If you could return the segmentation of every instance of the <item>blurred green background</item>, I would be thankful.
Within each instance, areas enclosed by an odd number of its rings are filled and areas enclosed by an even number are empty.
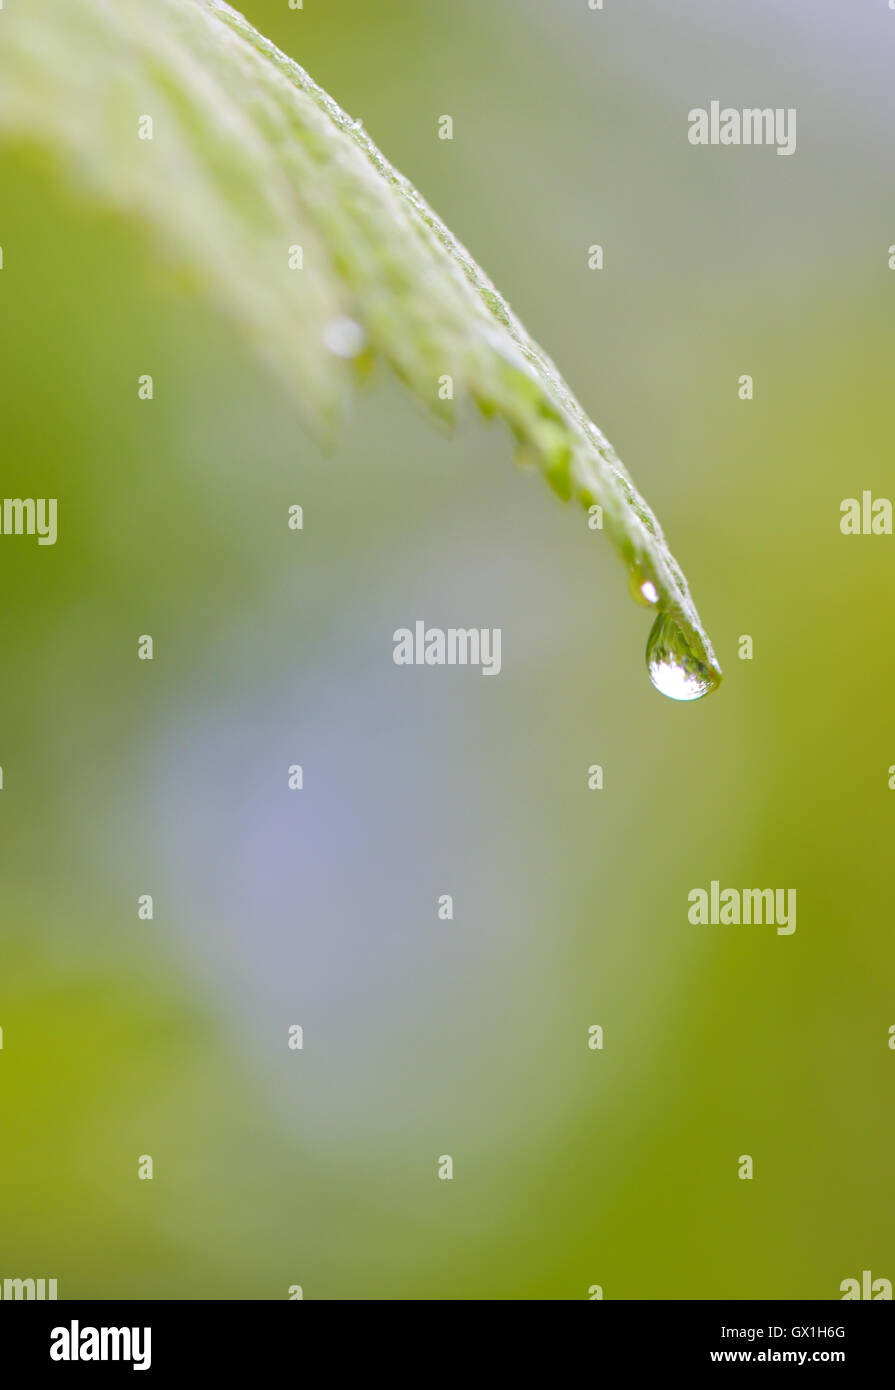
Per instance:
[[[895,19],[881,4],[690,3],[474,2],[244,0],[243,12],[335,95],[469,246],[613,442],[661,519],[726,669],[722,690],[696,706],[664,701],[647,682],[643,653],[650,617],[629,602],[621,566],[581,513],[514,468],[507,432],[470,420],[448,437],[387,377],[359,397],[334,455],[313,446],[289,399],[231,327],[184,287],[137,228],[98,211],[33,154],[0,151],[3,495],[60,498],[58,545],[2,536],[0,1111],[0,1277],[57,1276],[62,1298],[262,1298],[397,1299],[581,1299],[595,1283],[611,1298],[836,1298],[845,1277],[892,1277],[893,871],[891,580],[895,538],[840,535],[842,498],[892,495],[890,75]],[[503,628],[502,676],[396,669],[390,634],[420,616],[431,624]],[[690,147],[686,113],[711,101],[798,109],[798,152]],[[715,878],[725,886],[796,887],[798,931],[691,926],[686,894]],[[301,796],[285,789],[292,762],[305,767]],[[153,404],[136,399],[142,372],[154,374]],[[135,659],[141,633],[156,641],[152,664]],[[136,920],[141,893],[154,895],[154,922]],[[441,893],[454,895],[455,921],[436,919]],[[154,1156],[154,1181],[137,1181],[139,1155]],[[284,524],[294,502],[305,508],[301,535]],[[604,766],[604,790],[587,790],[589,764]],[[436,1179],[440,1154],[453,1155],[454,1181]],[[303,1024],[304,1050],[287,1049],[289,1024]],[[737,399],[740,374],[754,376],[754,401]],[[454,141],[437,139],[439,115],[453,115]],[[604,246],[605,270],[587,269],[591,244]],[[737,1179],[742,1153],[754,1156],[754,1181]],[[592,1023],[604,1027],[603,1051],[586,1047]],[[755,659],[737,660],[738,637],[749,633]]]

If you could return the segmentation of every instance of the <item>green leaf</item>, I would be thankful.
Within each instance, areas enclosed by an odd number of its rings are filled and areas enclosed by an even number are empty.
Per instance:
[[[358,370],[380,355],[430,408],[450,415],[456,402],[439,399],[438,379],[451,376],[455,399],[472,398],[485,414],[501,416],[559,496],[602,507],[602,525],[639,581],[655,587],[660,612],[673,616],[692,661],[713,689],[722,674],[683,577],[654,516],[612,448],[479,266],[408,181],[391,166],[365,133],[305,72],[219,0],[14,0],[0,15],[0,140],[48,151],[80,192],[138,223],[195,286],[229,315],[298,399],[317,434],[330,435]],[[138,122],[152,118],[152,139],[138,139]],[[289,268],[292,247],[301,247],[301,269]],[[364,349],[355,354],[354,324],[362,329]]]

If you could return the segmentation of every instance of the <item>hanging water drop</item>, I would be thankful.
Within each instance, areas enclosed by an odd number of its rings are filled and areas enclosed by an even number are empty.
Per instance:
[[[658,616],[651,630],[647,643],[646,658],[649,675],[653,685],[660,693],[674,700],[687,701],[699,699],[718,687],[720,677],[694,655],[678,622],[667,612]]]

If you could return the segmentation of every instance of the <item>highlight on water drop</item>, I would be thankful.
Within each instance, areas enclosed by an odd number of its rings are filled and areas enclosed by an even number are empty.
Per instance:
[[[669,698],[680,701],[689,701],[701,698],[716,688],[720,682],[720,677],[694,655],[680,626],[670,613],[661,613],[654,623],[647,642],[646,659],[650,680],[658,691]]]

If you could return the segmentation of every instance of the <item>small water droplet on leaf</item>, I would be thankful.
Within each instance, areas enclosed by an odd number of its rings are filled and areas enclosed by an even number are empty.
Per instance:
[[[653,580],[649,578],[641,567],[635,564],[631,570],[629,580],[629,588],[632,596],[636,602],[643,606],[652,607],[658,603],[659,597],[658,590]]]
[[[660,693],[674,700],[689,701],[701,698],[716,688],[720,677],[694,655],[680,626],[671,614],[665,613],[658,616],[652,628],[647,642],[646,659],[651,682]]]
[[[334,316],[327,321],[323,329],[323,341],[328,350],[336,356],[347,359],[355,358],[364,347],[365,339],[364,330],[357,322],[346,316]]]
[[[539,457],[536,451],[530,444],[525,441],[520,441],[516,446],[514,450],[514,462],[519,469],[528,470],[532,470],[536,468],[539,462]]]

